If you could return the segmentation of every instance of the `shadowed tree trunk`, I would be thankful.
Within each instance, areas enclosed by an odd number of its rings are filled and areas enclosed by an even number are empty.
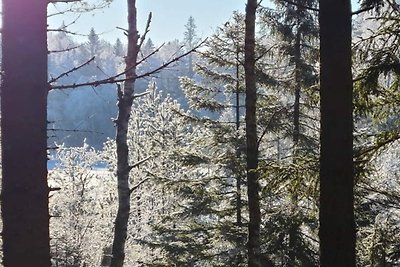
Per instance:
[[[2,0],[3,19],[2,34],[2,70],[1,103],[2,159],[2,189],[1,196],[3,227],[3,260],[4,266],[15,267],[43,267],[50,266],[48,195],[47,172],[47,90],[47,0]]]
[[[118,196],[118,210],[115,222],[114,238],[113,242],[112,253],[111,267],[119,267],[123,266],[125,255],[125,244],[127,236],[127,229],[130,210],[130,197],[129,174],[130,170],[129,161],[129,152],[127,140],[128,127],[134,96],[134,86],[136,74],[136,68],[137,56],[139,51],[138,42],[137,19],[136,0],[128,0],[128,52],[125,60],[126,66],[126,80],[123,85],[123,88],[118,87],[118,116],[115,123],[116,123],[117,168]]]
[[[246,131],[247,153],[247,187],[249,212],[248,235],[248,267],[261,267],[260,230],[261,219],[259,193],[258,174],[257,170],[258,166],[258,153],[257,130],[256,109],[257,95],[255,69],[255,22],[256,16],[257,0],[248,0],[246,8],[245,29],[245,74],[246,96],[245,104],[246,108]]]
[[[351,55],[351,7],[350,0],[320,0],[320,77],[321,115],[320,197],[320,213],[319,217],[320,223],[319,235],[320,239],[320,262],[323,267],[355,266],[355,228],[353,202],[354,204],[353,187],[354,182],[353,173],[353,145],[352,90]]]

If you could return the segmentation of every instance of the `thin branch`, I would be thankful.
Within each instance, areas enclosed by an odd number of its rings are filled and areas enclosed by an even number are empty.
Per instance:
[[[139,98],[143,96],[147,95],[152,92],[148,91],[145,91],[145,92],[138,94],[136,94],[132,97],[137,98]]]
[[[115,27],[118,29],[123,31],[126,36],[128,32],[128,30],[121,27]]]
[[[373,6],[368,6],[370,7],[366,7],[358,10],[351,13],[352,17],[353,15],[357,15],[359,14],[373,9],[375,7]]]
[[[267,125],[266,126],[259,139],[257,142],[257,146],[259,146],[263,138],[267,132],[276,114],[277,114],[286,108],[284,107],[280,108],[282,109],[277,110],[274,112],[269,120]]]
[[[50,50],[49,49],[48,54],[55,53],[59,53],[68,52],[78,48],[82,46],[83,45],[77,45],[79,46],[68,47],[64,49],[58,50]]]
[[[67,76],[73,72],[80,69],[81,68],[89,64],[93,61],[94,61],[95,57],[94,56],[87,61],[73,68],[68,71],[63,73],[56,77],[51,79],[49,82],[50,84],[55,82],[61,78],[65,76]]]
[[[47,131],[53,131],[70,132],[74,132],[85,133],[89,133],[104,134],[104,133],[96,131],[89,130],[85,130],[69,129],[64,129],[50,128],[52,129],[47,129]]]
[[[122,72],[114,76],[105,79],[89,82],[77,84],[62,85],[56,86],[50,86],[50,90],[60,89],[70,89],[87,86],[92,86],[96,87],[100,85],[108,84],[112,84],[119,83],[131,80],[142,79],[140,78],[148,77],[158,72],[183,58],[184,57],[195,51],[204,44],[207,39],[205,39],[195,47],[187,52],[179,56],[178,56],[163,64],[157,68],[143,74],[136,76],[128,78],[118,78],[121,76],[125,74],[129,69]]]
[[[387,0],[388,3],[393,9],[395,11],[398,13],[400,13],[400,5],[395,2],[396,1]]]
[[[52,188],[54,187],[50,187],[48,188],[49,192],[55,191],[59,191],[62,189],[60,187],[56,187]]]
[[[147,178],[146,178],[141,181],[130,189],[130,193],[131,193],[136,190],[144,183],[150,179],[149,177]]]
[[[370,186],[366,184],[364,185],[366,186],[361,185],[357,185],[357,187],[358,187],[365,190],[380,194],[392,199],[397,200],[395,201],[400,201],[400,197],[396,195],[392,194],[389,192],[377,189]]]
[[[164,43],[162,44],[156,49],[150,53],[146,56],[141,59],[141,60],[136,63],[136,66],[138,66],[148,59],[149,58],[154,55],[158,52],[159,52],[161,48],[166,44]]]
[[[150,27],[152,16],[152,12],[150,12],[148,16],[148,17],[144,33],[140,39],[139,45],[139,49],[141,49],[144,42],[149,31],[150,31]]]
[[[48,3],[68,3],[77,2],[81,2],[81,0],[49,0]]]
[[[130,166],[129,165],[129,170],[127,171],[130,171],[134,168],[139,166],[151,158],[151,156],[148,156],[148,157],[141,160]]]
[[[150,76],[156,73],[157,73],[163,69],[167,68],[169,66],[173,63],[177,62],[178,61],[184,57],[190,54],[200,47],[206,42],[207,38],[200,43],[196,46],[187,52],[179,56],[173,58],[169,61],[163,64],[157,68],[153,70],[143,74],[136,76],[136,79],[138,79]]]

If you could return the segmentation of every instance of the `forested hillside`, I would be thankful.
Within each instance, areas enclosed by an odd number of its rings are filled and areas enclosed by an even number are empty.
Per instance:
[[[361,1],[357,10],[351,10],[351,1],[305,0],[259,2],[248,0],[245,9],[236,11],[205,40],[198,37],[195,17],[189,15],[180,39],[156,45],[147,35],[151,24],[151,14],[146,28],[138,31],[136,1],[128,0],[129,22],[129,28],[123,29],[128,40],[105,41],[94,26],[84,39],[75,37],[64,24],[47,34],[48,61],[47,134],[48,168],[46,195],[48,200],[51,266],[188,266],[309,267],[400,266],[400,116],[400,19],[400,5],[394,0]],[[3,218],[10,228],[8,197],[32,190],[9,178],[2,183],[2,204],[7,212]],[[8,169],[15,167],[9,157],[14,148],[7,143],[12,135],[10,115],[1,127],[7,138],[2,140],[3,164],[8,163],[2,177],[11,177]],[[8,98],[2,100],[2,115],[7,114],[12,84],[6,74],[1,88]],[[19,246],[6,246],[10,238],[4,240],[4,267],[16,254],[10,253]],[[9,51],[8,35],[2,35],[3,55]],[[5,57],[4,73],[9,73],[10,57]],[[39,200],[33,192],[32,203]]]

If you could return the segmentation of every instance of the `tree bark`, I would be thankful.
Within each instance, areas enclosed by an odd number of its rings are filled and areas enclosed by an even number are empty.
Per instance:
[[[353,187],[354,183],[353,170],[353,130],[352,101],[353,95],[351,65],[351,5],[350,0],[320,0],[320,72],[321,122],[320,189],[320,212],[319,216],[320,226],[319,232],[320,242],[320,264],[324,267],[355,266],[355,245],[356,237],[355,233],[354,210],[353,206],[354,202]]]
[[[114,238],[113,242],[112,253],[111,267],[120,267],[124,265],[125,251],[125,244],[127,237],[127,231],[130,208],[130,199],[129,174],[130,170],[129,161],[129,151],[127,139],[129,121],[134,97],[134,86],[136,74],[136,68],[137,56],[139,51],[138,42],[137,19],[136,0],[128,0],[128,52],[125,60],[126,66],[126,80],[123,85],[123,88],[118,87],[118,115],[116,122],[117,170],[118,194],[118,210],[115,222]]]
[[[4,266],[30,267],[35,266],[41,267],[50,266],[49,225],[47,172],[47,94],[48,90],[47,73],[47,0],[3,0],[2,59],[1,113],[2,147],[2,189],[1,196],[3,227],[3,260]]]
[[[239,74],[240,68],[240,58],[239,60],[240,52],[240,48],[238,43],[236,46],[236,83],[235,87],[236,91],[235,93],[236,101],[235,105],[236,117],[236,135],[237,139],[236,150],[236,159],[239,164],[241,156],[240,144],[241,146],[239,128],[240,130],[240,72]],[[236,224],[238,229],[242,228],[242,195],[241,191],[242,179],[242,173],[239,167],[236,172]],[[237,247],[236,266],[240,266],[242,262],[242,255],[241,251],[242,245],[242,238],[240,234],[238,234],[236,244]]]
[[[300,66],[301,58],[301,33],[298,25],[296,32],[296,36],[294,48],[295,74],[294,72],[295,88],[295,95],[293,121],[294,123],[293,136],[293,165],[294,163],[296,166],[299,149],[300,127],[300,109],[301,81],[301,64]],[[288,245],[289,249],[288,254],[288,267],[296,266],[296,251],[298,236],[299,226],[297,222],[292,222],[292,223],[289,229],[289,240]],[[295,188],[291,190],[291,213],[294,214],[297,212],[298,206],[298,196]],[[298,177],[294,178],[298,180]]]
[[[246,110],[246,131],[247,153],[247,186],[249,213],[248,234],[248,242],[247,246],[248,250],[248,267],[261,267],[260,229],[261,219],[260,206],[258,176],[258,154],[257,131],[256,109],[257,95],[255,69],[255,22],[256,16],[257,0],[248,0],[246,8],[245,29],[245,61],[244,65],[245,69],[246,98],[245,102]]]

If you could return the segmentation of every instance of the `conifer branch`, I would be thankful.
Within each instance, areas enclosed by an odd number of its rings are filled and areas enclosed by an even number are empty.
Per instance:
[[[268,123],[264,129],[258,141],[257,140],[257,145],[259,146],[263,138],[266,134],[269,129],[269,128],[271,125],[273,120],[277,114],[281,112],[281,111],[285,109],[285,107],[283,107],[280,109],[275,111],[272,115],[268,122]]]
[[[289,4],[294,5],[298,7],[313,11],[318,12],[319,12],[319,9],[297,3],[290,0],[279,0],[285,2]]]

